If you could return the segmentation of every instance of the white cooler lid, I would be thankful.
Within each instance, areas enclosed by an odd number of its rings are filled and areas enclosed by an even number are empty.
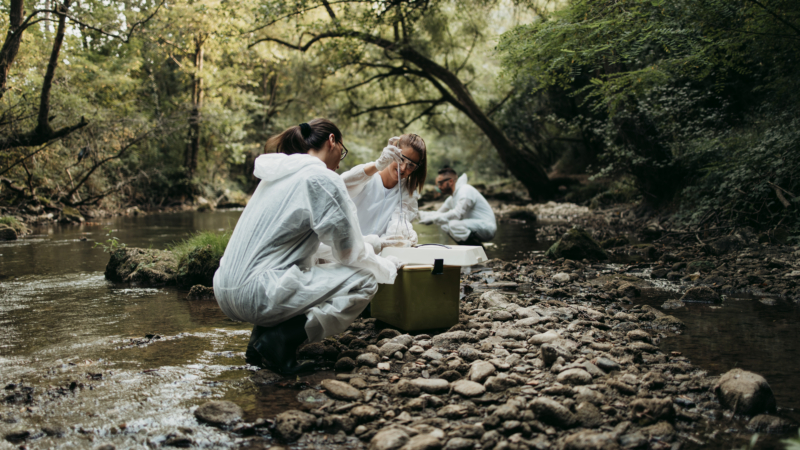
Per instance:
[[[433,245],[429,244],[415,247],[407,247],[403,248],[395,247],[387,247],[382,251],[381,256],[394,256],[408,264],[417,264],[432,265],[436,259],[442,259],[445,266],[469,266],[481,263],[487,261],[487,257],[482,246],[442,245]]]

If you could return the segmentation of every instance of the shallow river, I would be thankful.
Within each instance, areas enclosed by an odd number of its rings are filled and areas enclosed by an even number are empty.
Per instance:
[[[209,213],[183,213],[109,219],[101,223],[37,229],[33,235],[19,241],[0,243],[0,388],[11,385],[0,397],[0,438],[13,431],[28,430],[35,434],[44,426],[63,430],[65,437],[42,436],[31,442],[34,447],[93,448],[107,442],[119,448],[139,448],[163,444],[172,433],[183,430],[200,446],[236,446],[240,439],[210,427],[198,426],[191,411],[209,398],[229,398],[244,407],[247,421],[269,416],[296,405],[292,393],[278,395],[251,382],[243,357],[251,325],[232,321],[223,315],[214,302],[186,302],[186,293],[173,288],[141,288],[111,284],[102,275],[109,256],[93,244],[106,239],[106,227],[127,246],[162,248],[196,230],[222,230],[234,226],[240,211]],[[684,352],[693,363],[715,374],[740,366],[765,375],[775,391],[779,406],[800,409],[800,392],[797,374],[800,370],[800,318],[797,307],[784,302],[770,307],[749,299],[724,302],[722,306],[693,305],[675,314],[689,325],[686,334],[663,341],[664,350]],[[534,226],[522,224],[501,224],[494,246],[486,247],[489,258],[513,259],[533,250],[545,250],[551,242],[536,242]],[[422,243],[448,242],[435,226],[416,226]],[[3,400],[17,386],[28,387],[32,402],[22,397]],[[661,295],[644,300],[658,307],[663,300]],[[18,447],[0,439],[0,449]]]

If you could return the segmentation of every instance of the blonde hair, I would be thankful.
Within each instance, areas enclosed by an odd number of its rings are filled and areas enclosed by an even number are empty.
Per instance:
[[[408,177],[407,184],[409,194],[413,194],[414,190],[417,190],[421,193],[427,177],[427,168],[426,145],[423,139],[418,134],[405,134],[400,136],[396,146],[399,148],[409,147],[421,156],[418,163],[418,168]]]

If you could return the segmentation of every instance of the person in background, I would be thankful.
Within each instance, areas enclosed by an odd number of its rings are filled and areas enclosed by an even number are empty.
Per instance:
[[[373,244],[376,253],[388,246],[409,246],[417,243],[417,235],[411,223],[418,216],[418,197],[427,176],[426,147],[424,140],[416,134],[405,134],[399,137],[392,137],[378,159],[374,162],[356,166],[341,175],[350,196],[356,206],[360,228],[367,241]]]
[[[296,358],[297,349],[305,342],[315,342],[344,331],[368,304],[377,291],[378,283],[393,283],[401,262],[395,258],[381,258],[363,239],[354,205],[341,178],[334,171],[346,154],[340,130],[327,119],[317,119],[289,128],[269,140],[268,147],[277,152],[258,156],[253,174],[262,180],[238,221],[213,280],[214,294],[222,311],[230,318],[255,324],[246,353],[247,362],[284,374],[294,374],[314,367],[299,364]],[[317,265],[313,257],[321,242],[329,247],[332,260],[331,264]]]
[[[475,188],[468,184],[467,174],[457,177],[457,173],[451,167],[445,167],[439,171],[436,180],[436,185],[443,194],[450,195],[440,209],[434,212],[420,211],[420,224],[437,224],[460,245],[480,245],[493,239],[497,230],[495,214],[487,201]]]

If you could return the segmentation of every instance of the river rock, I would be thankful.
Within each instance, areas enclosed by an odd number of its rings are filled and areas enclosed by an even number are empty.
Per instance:
[[[326,379],[321,382],[321,387],[327,391],[327,395],[338,400],[351,401],[356,401],[361,400],[362,396],[361,392],[357,389],[349,384],[338,380]]]
[[[796,432],[798,429],[798,424],[787,419],[775,416],[761,414],[754,417],[748,422],[747,427],[748,430],[755,433],[786,434]]]
[[[496,373],[496,367],[492,364],[486,361],[476,361],[471,367],[467,375],[469,380],[480,383],[484,383],[488,378]]]
[[[560,373],[557,377],[557,381],[562,384],[579,385],[583,385],[591,383],[593,377],[585,370],[577,368],[572,369],[568,369]]]
[[[501,392],[517,385],[517,381],[503,373],[496,376],[491,376],[485,381],[484,385],[487,391],[492,392]]]
[[[59,221],[62,222],[68,222],[81,223],[85,222],[85,219],[79,211],[79,210],[73,207],[66,206],[65,205],[61,211]]]
[[[369,405],[360,405],[355,407],[350,411],[350,415],[355,419],[357,423],[365,423],[370,422],[379,418],[380,412],[375,408]]]
[[[629,331],[626,335],[627,338],[632,341],[641,341],[651,343],[651,338],[650,334],[643,330],[639,330],[635,330]]]
[[[406,379],[401,379],[398,383],[391,388],[391,393],[396,396],[415,397],[419,396],[420,392],[420,387]]]
[[[369,446],[369,450],[398,450],[410,440],[409,435],[404,431],[397,428],[388,428],[390,429],[385,429],[377,433],[371,440]]]
[[[452,386],[454,392],[460,395],[467,397],[476,397],[482,395],[486,392],[486,388],[481,384],[477,382],[468,380],[459,380],[454,382]]]
[[[241,420],[244,411],[237,405],[229,401],[211,401],[203,404],[195,410],[194,415],[199,421],[207,423],[214,426],[229,426]]]
[[[597,432],[589,430],[584,430],[568,436],[564,439],[563,450],[619,450],[620,448],[616,438],[613,433],[605,432]]]
[[[716,303],[721,301],[720,296],[717,292],[710,288],[705,286],[699,286],[688,289],[680,299],[682,301],[691,300],[695,301],[708,302],[712,302]]]
[[[452,405],[447,405],[437,410],[437,416],[452,420],[460,419],[465,417],[469,414],[469,410],[466,406],[462,405],[454,405],[450,404]]]
[[[354,419],[347,415],[333,414],[327,414],[322,417],[321,425],[325,432],[332,434],[338,433],[339,431],[346,433],[352,432],[355,427],[355,423]]]
[[[190,290],[187,296],[187,300],[193,301],[206,300],[215,300],[215,296],[213,288],[200,285],[194,285]]]
[[[462,344],[458,349],[458,353],[461,358],[466,361],[474,361],[479,359],[482,357],[482,353],[478,350],[468,344]]]
[[[648,398],[636,399],[628,405],[633,414],[633,417],[639,419],[640,423],[645,425],[657,422],[661,420],[671,420],[675,415],[672,398],[668,397],[663,399]]]
[[[656,440],[666,442],[671,442],[676,430],[674,428],[668,421],[661,421],[657,423],[643,428],[639,431],[650,440]]]
[[[526,339],[527,335],[523,331],[513,328],[502,328],[496,331],[496,336],[505,339],[522,341]]]
[[[403,353],[403,352],[407,351],[407,347],[401,344],[389,342],[380,347],[379,352],[381,356],[391,357],[394,353],[399,352]]]
[[[275,423],[274,434],[280,439],[288,443],[295,442],[305,433],[312,430],[316,422],[315,416],[307,413],[296,410],[291,410],[278,414],[275,419]]]
[[[419,434],[410,438],[401,448],[401,450],[439,450],[442,446],[442,442],[440,438],[431,433],[426,433],[422,434]]]
[[[559,272],[561,273],[554,274],[552,278],[554,282],[561,283],[566,283],[570,281],[570,275],[564,272]]]
[[[557,331],[553,330],[550,330],[544,333],[534,335],[530,338],[529,338],[528,342],[532,344],[539,345],[550,343],[556,340],[561,338]]]
[[[576,418],[567,408],[551,398],[545,397],[540,397],[534,399],[529,406],[532,411],[536,414],[537,419],[548,424],[562,428],[570,428],[576,424]]]
[[[713,389],[722,405],[727,408],[733,409],[735,413],[752,416],[762,413],[771,413],[776,411],[776,402],[772,391],[766,380],[760,375],[737,368],[722,375]]]
[[[417,378],[411,382],[416,386],[423,392],[434,394],[443,393],[448,392],[450,388],[450,384],[447,380],[436,378],[432,378],[428,379],[424,378]]]
[[[105,270],[105,278],[114,282],[136,283],[142,285],[152,286],[171,285],[176,283],[176,267],[178,263],[173,253],[169,251],[127,247],[113,251],[110,255],[110,259]]]
[[[4,224],[0,224],[0,241],[10,241],[17,240],[18,236],[16,231],[12,228]]]
[[[609,358],[605,357],[598,357],[595,363],[600,369],[607,373],[621,370],[621,366],[616,362]]]
[[[598,260],[604,260],[609,258],[606,253],[601,247],[586,231],[577,227],[570,230],[548,249],[545,256],[551,259],[565,258],[579,261],[583,259]]]
[[[333,369],[337,372],[349,372],[353,370],[356,366],[355,361],[351,358],[347,357],[343,357],[336,362]]]
[[[546,367],[549,367],[560,357],[564,358],[564,360],[569,361],[572,357],[571,353],[564,348],[558,345],[550,344],[544,344],[540,347],[541,353],[541,357]]]
[[[413,343],[415,339],[411,336],[407,334],[401,334],[390,339],[390,342],[400,344],[406,347],[410,347]]]
[[[211,245],[203,246],[192,250],[183,258],[179,262],[176,275],[176,281],[179,287],[187,288],[198,284],[209,287],[213,286],[213,278],[214,274],[219,267],[221,255],[215,255]]]
[[[677,309],[685,307],[685,303],[682,301],[678,299],[671,299],[673,300],[668,300],[664,302],[661,306],[662,309],[668,310],[673,309]]]
[[[483,309],[506,309],[510,304],[507,296],[495,290],[490,290],[481,295],[478,306]]]
[[[18,444],[23,442],[29,438],[33,434],[30,430],[24,429],[18,429],[4,434],[4,439],[9,442],[13,444]]]
[[[330,399],[328,398],[329,397],[315,389],[307,389],[302,391],[298,394],[296,398],[301,404],[305,405],[311,409],[321,406]]]
[[[461,437],[454,437],[447,442],[443,449],[444,450],[472,450],[475,446],[476,441],[474,439],[470,439]]]
[[[673,316],[669,315],[665,315],[658,317],[652,321],[653,327],[664,328],[685,328],[685,323]]]
[[[580,426],[587,428],[599,428],[604,422],[601,412],[595,405],[589,402],[582,402],[575,407],[575,417]]]
[[[356,364],[370,367],[376,367],[380,361],[379,355],[372,353],[363,353],[358,355],[356,359]]]
[[[425,359],[433,361],[434,360],[438,360],[436,361],[443,359],[443,355],[437,351],[431,348],[422,353],[420,356]]]
[[[433,345],[440,347],[452,347],[464,342],[475,342],[479,339],[470,333],[465,331],[454,331],[442,333],[433,337],[432,340]]]

